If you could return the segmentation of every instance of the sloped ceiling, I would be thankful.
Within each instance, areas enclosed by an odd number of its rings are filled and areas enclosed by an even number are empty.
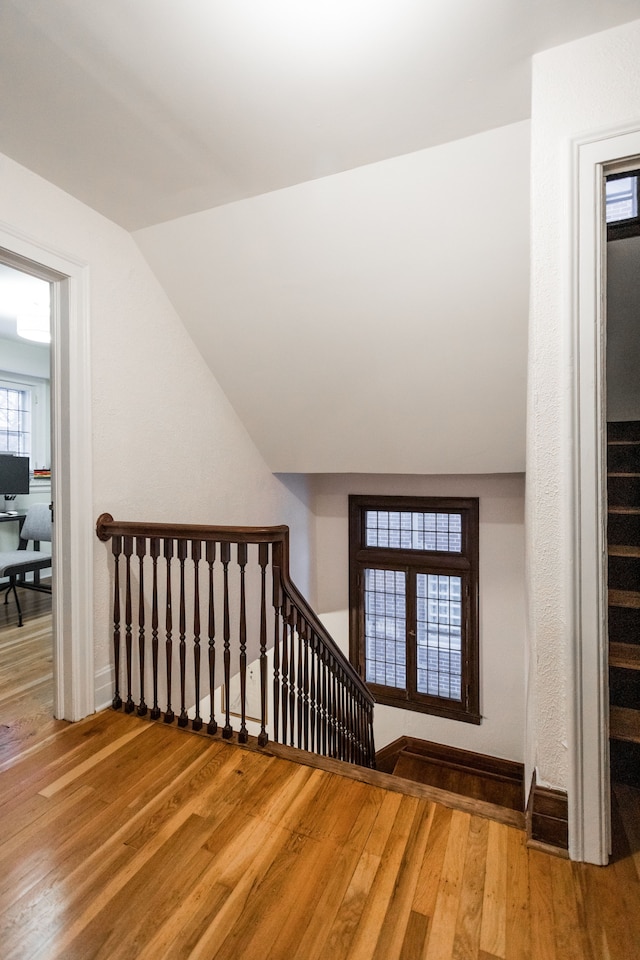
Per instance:
[[[0,150],[133,232],[143,252],[272,470],[287,472],[478,473],[523,470],[528,294],[528,203],[530,60],[532,53],[640,17],[639,0],[190,0],[5,0],[0,6]]]
[[[1,150],[128,229],[134,229],[443,143],[527,118],[530,114],[530,57],[533,52],[640,17],[639,0],[308,0],[4,0],[0,5]]]

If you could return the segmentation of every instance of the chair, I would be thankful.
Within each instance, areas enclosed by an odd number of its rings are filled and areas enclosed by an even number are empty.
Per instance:
[[[39,572],[52,566],[52,557],[39,549],[41,541],[51,541],[52,533],[51,511],[48,503],[40,503],[30,506],[20,533],[19,548],[12,551],[0,551],[0,577],[9,577],[9,583],[0,587],[0,591],[6,590],[5,605],[12,590],[15,597],[18,614],[18,626],[22,626],[22,613],[16,586],[41,592],[51,593],[51,586],[39,584]],[[35,573],[34,582],[26,582],[25,575],[29,573]],[[29,541],[33,541],[33,549],[27,549]]]

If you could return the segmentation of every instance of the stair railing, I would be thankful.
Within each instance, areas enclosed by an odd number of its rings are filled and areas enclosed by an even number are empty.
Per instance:
[[[115,680],[112,708],[171,723],[177,718],[177,725],[247,743],[253,725],[259,746],[265,747],[269,740],[363,766],[374,767],[373,698],[359,676],[295,586],[289,575],[289,531],[287,526],[255,527],[208,526],[115,521],[106,512],[98,518],[96,530],[99,540],[110,543],[113,560],[113,661]],[[218,695],[221,701],[220,725],[215,711]]]

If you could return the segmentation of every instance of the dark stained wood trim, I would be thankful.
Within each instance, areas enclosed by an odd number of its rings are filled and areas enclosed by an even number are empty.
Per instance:
[[[568,850],[568,800],[566,792],[537,785],[534,771],[526,814],[528,845],[537,847],[542,844],[547,851],[564,852]]]
[[[349,656],[360,677],[365,678],[364,608],[362,576],[365,568],[370,566],[382,569],[404,570],[408,575],[407,598],[407,625],[415,615],[415,594],[412,589],[417,572],[458,573],[466,583],[463,600],[463,616],[466,628],[463,632],[462,667],[462,698],[460,702],[418,693],[410,678],[415,678],[415,643],[407,642],[407,691],[396,692],[391,688],[370,683],[368,687],[376,702],[403,709],[474,724],[483,722],[480,708],[479,589],[479,498],[365,495],[350,494],[349,499],[349,585],[350,633]],[[460,555],[442,551],[365,547],[364,518],[367,509],[387,509],[446,512],[459,512],[463,515],[462,534],[462,549]]]
[[[500,783],[504,784],[505,794],[504,806],[524,812],[524,764],[420,739],[407,736],[403,736],[382,748],[376,755],[376,770],[392,773],[401,754],[424,759],[431,765],[446,771],[457,771],[468,776],[495,784]],[[518,798],[515,806],[512,798],[515,794]]]

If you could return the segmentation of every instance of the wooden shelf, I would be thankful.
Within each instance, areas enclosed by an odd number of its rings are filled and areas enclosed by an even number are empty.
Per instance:
[[[617,642],[612,642],[609,646],[609,665],[615,667],[633,670],[640,670],[640,644],[633,644]]]
[[[622,740],[630,742],[640,743],[640,710],[636,710],[624,707],[611,706],[610,711],[610,738],[618,740]]]

